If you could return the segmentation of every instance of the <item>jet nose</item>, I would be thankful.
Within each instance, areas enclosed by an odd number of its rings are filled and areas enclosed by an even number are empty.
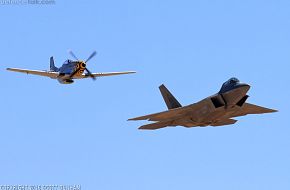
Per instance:
[[[237,88],[242,89],[246,94],[248,92],[251,86],[249,84],[243,83],[239,83],[238,85],[237,83]]]

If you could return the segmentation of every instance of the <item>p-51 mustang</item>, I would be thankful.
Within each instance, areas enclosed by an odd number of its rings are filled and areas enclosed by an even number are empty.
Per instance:
[[[208,126],[219,126],[235,124],[238,121],[231,118],[235,117],[242,116],[249,114],[260,114],[267,113],[276,112],[276,110],[270,109],[247,103],[246,102],[249,96],[247,94],[250,88],[250,85],[238,82],[240,81],[236,78],[232,78],[225,82],[222,86],[219,92],[214,95],[204,99],[196,103],[183,107],[168,90],[163,84],[159,88],[166,104],[169,110],[162,112],[139,117],[128,120],[147,120],[156,122],[142,126],[138,129],[142,129],[153,130],[163,128],[169,126],[169,127],[182,126],[189,128],[199,126],[203,127]]]
[[[63,65],[59,68],[57,68],[54,64],[54,60],[52,56],[50,59],[50,71],[32,70],[13,68],[7,68],[7,70],[12,71],[42,76],[49,77],[53,79],[57,79],[61,84],[70,84],[74,82],[73,78],[74,79],[80,79],[87,78],[91,77],[94,81],[97,77],[109,76],[126,74],[137,73],[134,71],[117,72],[97,73],[91,73],[87,68],[87,62],[96,55],[96,51],[95,51],[88,57],[86,61],[79,60],[72,51],[69,51],[72,57],[73,57],[77,60],[66,60]],[[86,71],[86,73],[83,72]]]

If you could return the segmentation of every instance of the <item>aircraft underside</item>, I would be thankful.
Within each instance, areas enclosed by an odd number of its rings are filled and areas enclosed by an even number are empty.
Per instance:
[[[230,118],[235,117],[235,113],[237,113],[241,108],[236,106],[235,107],[229,108],[224,107],[222,108],[217,108],[213,111],[205,115],[203,114],[198,114],[195,112],[191,113],[194,115],[193,117],[185,118],[174,120],[171,122],[171,126],[182,126],[187,128],[196,127],[216,126],[229,125],[233,124],[237,122],[238,121]],[[199,115],[199,117],[196,116]]]

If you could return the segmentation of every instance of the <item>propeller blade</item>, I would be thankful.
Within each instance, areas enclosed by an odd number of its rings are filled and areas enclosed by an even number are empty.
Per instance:
[[[79,60],[74,53],[70,50],[69,49],[69,53],[74,59]]]
[[[87,58],[88,59],[84,62],[86,63],[98,53],[95,51]]]
[[[86,67],[85,69],[90,77],[94,80],[96,80],[96,78]]]
[[[80,70],[80,68],[76,70],[72,73],[71,72],[70,78],[73,78],[76,73]]]

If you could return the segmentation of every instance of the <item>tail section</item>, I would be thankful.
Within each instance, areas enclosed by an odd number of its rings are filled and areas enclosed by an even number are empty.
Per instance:
[[[162,84],[159,88],[165,102],[168,108],[168,109],[172,109],[180,107],[182,107],[182,106],[170,92],[165,86],[165,85]]]
[[[54,62],[54,58],[52,57],[50,57],[50,70],[53,71],[57,72],[59,70],[56,66],[55,68]]]

